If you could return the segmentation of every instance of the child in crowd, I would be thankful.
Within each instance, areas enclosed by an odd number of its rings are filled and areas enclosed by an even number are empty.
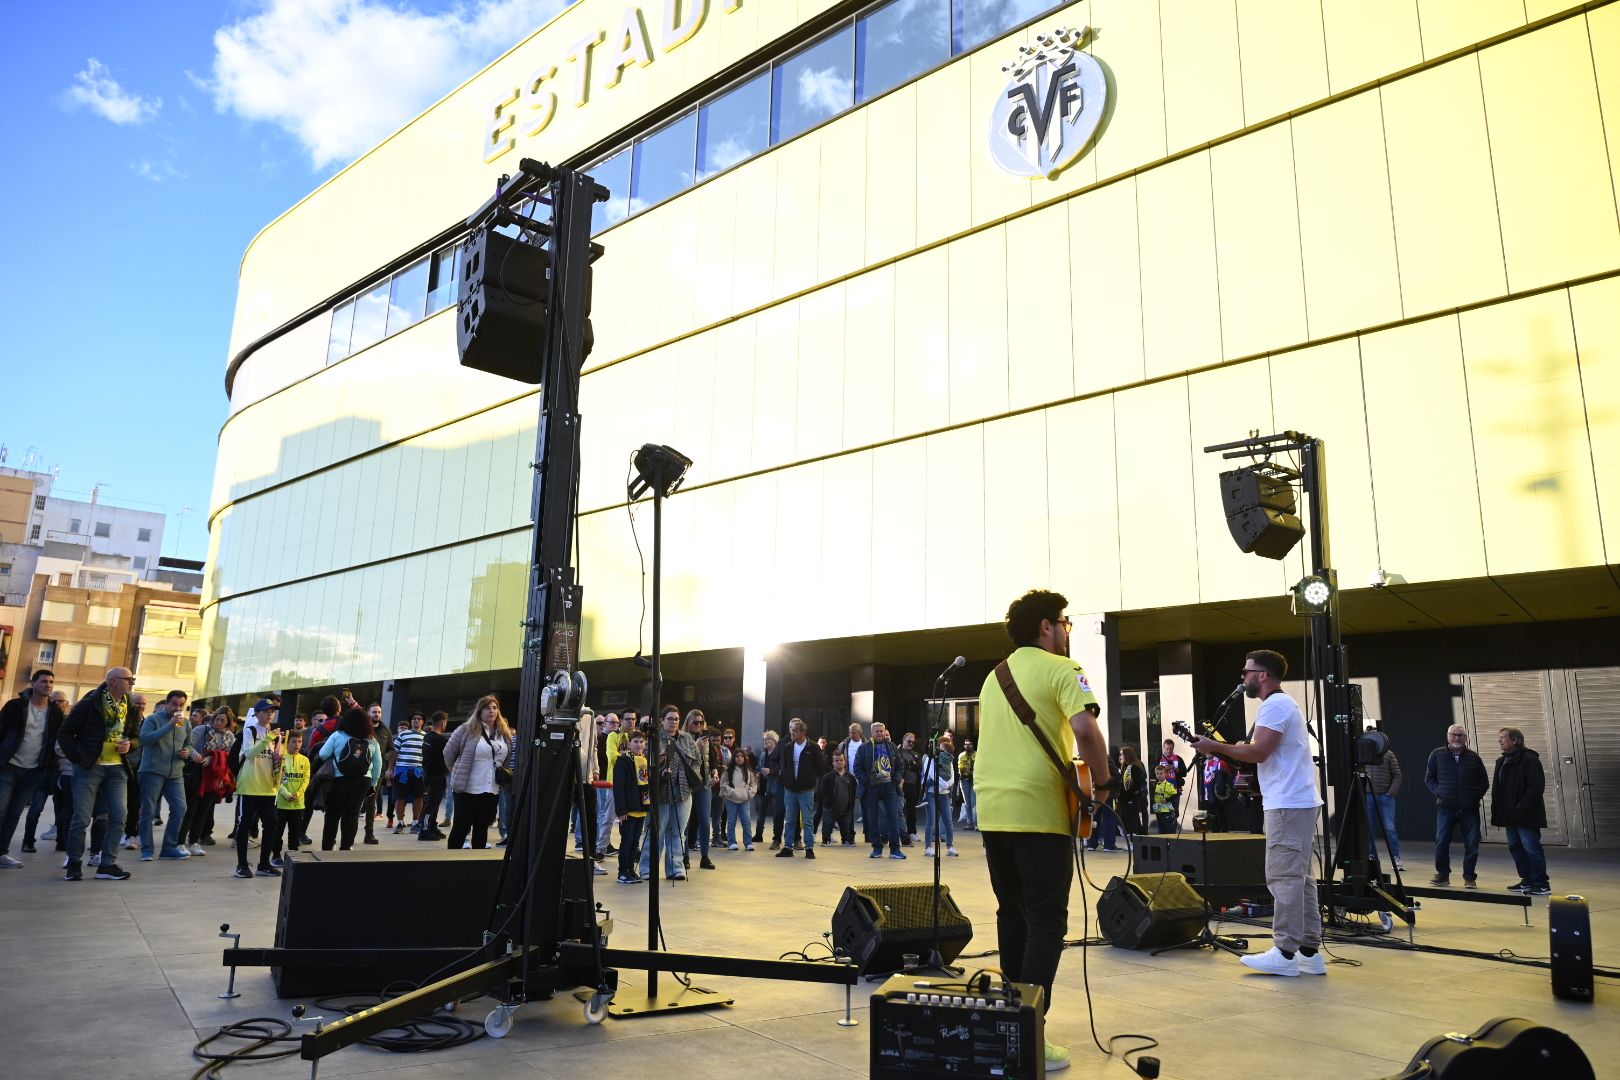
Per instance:
[[[311,777],[310,762],[303,752],[304,730],[295,729],[287,733],[286,749],[282,757],[277,779],[275,802],[277,813],[276,820],[268,829],[267,843],[273,845],[270,866],[280,869],[282,865],[283,835],[285,831],[285,851],[298,851],[305,820],[305,796]]]
[[[628,738],[628,752],[615,760],[613,770],[615,813],[620,826],[619,871],[617,879],[620,884],[635,884],[643,880],[637,871],[637,861],[641,848],[641,832],[650,802],[649,772],[645,752],[645,736],[639,731],[633,731]]]
[[[1176,817],[1177,791],[1168,766],[1161,764],[1155,767],[1155,782],[1152,789],[1152,810],[1155,816],[1159,834],[1168,834],[1176,831]]]

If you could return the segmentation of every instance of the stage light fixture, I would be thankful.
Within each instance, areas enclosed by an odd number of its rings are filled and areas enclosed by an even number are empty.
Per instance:
[[[1390,743],[1388,737],[1377,728],[1367,728],[1357,739],[1355,751],[1357,765],[1376,765],[1381,763],[1385,752],[1389,749]]]
[[[1309,574],[1291,588],[1293,615],[1304,617],[1313,617],[1327,614],[1336,591],[1336,575],[1331,571]]]
[[[1296,498],[1292,484],[1293,472],[1267,462],[1220,473],[1223,507],[1233,539],[1241,551],[1276,560],[1282,559],[1304,536],[1304,526],[1296,514]]]
[[[629,497],[633,502],[650,490],[660,497],[668,497],[678,490],[692,464],[692,460],[670,446],[646,443],[634,455],[633,464],[639,478],[629,486]]]

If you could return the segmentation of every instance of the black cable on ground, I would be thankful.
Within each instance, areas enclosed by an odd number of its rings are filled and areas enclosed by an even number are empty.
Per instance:
[[[486,1037],[485,1025],[480,1021],[463,1018],[449,1013],[436,1012],[428,1015],[405,1020],[382,1032],[361,1040],[361,1044],[394,1053],[419,1053],[460,1047]],[[385,996],[357,995],[336,995],[314,1001],[315,1008],[351,1015],[364,1011],[389,999]]]
[[[1081,887],[1081,905],[1083,916],[1082,936],[1078,943],[1065,942],[1065,948],[1076,943],[1082,948],[1082,973],[1087,1005],[1088,1022],[1094,1043],[1101,1052],[1111,1059],[1115,1056],[1114,1044],[1121,1040],[1130,1039],[1139,1040],[1142,1045],[1130,1047],[1120,1052],[1119,1057],[1125,1066],[1136,1071],[1130,1057],[1161,1045],[1156,1038],[1140,1033],[1121,1033],[1110,1036],[1106,1044],[1099,1038],[1096,1028],[1094,1007],[1089,980],[1089,949],[1098,939],[1092,939],[1089,925],[1090,907],[1085,894],[1086,886],[1090,883],[1084,867],[1084,845],[1076,838],[1070,842]]]
[[[256,1017],[228,1023],[194,1045],[192,1054],[205,1064],[192,1074],[191,1080],[214,1080],[222,1075],[224,1069],[233,1063],[266,1061],[295,1056],[299,1053],[300,1036],[292,1035],[292,1025],[284,1020],[272,1017]],[[220,1039],[247,1040],[247,1044],[225,1052],[210,1051],[209,1047]],[[293,1043],[292,1048],[273,1050],[266,1049],[281,1043]]]

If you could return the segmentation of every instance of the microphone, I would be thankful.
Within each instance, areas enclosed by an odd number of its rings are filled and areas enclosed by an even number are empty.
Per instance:
[[[958,655],[944,669],[936,680],[936,683],[947,679],[954,670],[964,667],[967,661],[964,656]]]
[[[1245,683],[1240,681],[1232,692],[1230,692],[1222,702],[1228,702],[1245,692]]]

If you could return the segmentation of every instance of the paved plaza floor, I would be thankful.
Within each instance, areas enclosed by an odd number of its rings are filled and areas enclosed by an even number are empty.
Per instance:
[[[1519,1015],[1566,1031],[1583,1047],[1601,1076],[1620,1076],[1620,983],[1599,978],[1596,1003],[1583,1005],[1555,1000],[1546,971],[1488,960],[1337,946],[1326,978],[1253,975],[1230,956],[1192,949],[1156,957],[1109,947],[1068,950],[1062,959],[1047,1037],[1073,1049],[1072,1077],[1127,1077],[1131,1071],[1091,1043],[1085,980],[1098,1036],[1138,1031],[1156,1037],[1164,1076],[1195,1080],[1276,1076],[1304,1080],[1354,1080],[1392,1075],[1426,1039],[1505,1015]],[[132,880],[66,882],[48,844],[20,870],[0,871],[0,1041],[6,1056],[0,1075],[32,1080],[97,1073],[133,1077],[186,1077],[199,1066],[190,1054],[196,1041],[232,1019],[289,1015],[293,1001],[277,999],[267,970],[243,969],[236,983],[242,997],[222,1002],[221,921],[244,933],[243,945],[271,945],[279,880],[231,878],[234,859],[222,845],[200,860],[143,863],[123,852]],[[836,987],[699,976],[694,982],[735,996],[732,1007],[587,1024],[571,995],[521,1007],[509,1036],[424,1055],[399,1055],[363,1047],[345,1049],[320,1063],[321,1076],[372,1074],[419,1077],[747,1076],[786,1080],[866,1075],[870,1032],[861,989],[856,997],[857,1028],[839,1027],[844,992]],[[816,861],[777,859],[763,845],[754,853],[717,851],[714,872],[693,869],[689,882],[666,883],[660,894],[668,949],[771,958],[821,940],[845,886],[928,881],[932,869],[918,844],[907,861],[869,860],[866,847],[821,849]],[[1548,956],[1547,902],[1538,897],[1527,925],[1515,907],[1424,900],[1416,934],[1418,943],[1534,957]],[[1577,892],[1589,898],[1598,963],[1620,967],[1620,859],[1613,853],[1551,851],[1551,877],[1557,893]],[[969,953],[995,947],[994,905],[976,833],[958,835],[961,857],[945,859],[944,880],[976,929]],[[598,898],[613,914],[615,946],[635,948],[646,942],[646,886],[619,886],[600,877]],[[225,1077],[307,1077],[308,1064],[293,1060],[230,1066]],[[1488,846],[1480,868],[1482,886],[1499,889],[1515,880],[1505,850]],[[379,905],[411,904],[410,896],[358,896],[332,919],[358,922]],[[1087,857],[1088,875],[1100,886],[1123,868],[1123,854]],[[1082,936],[1082,905],[1093,911],[1097,893],[1075,889],[1069,936]],[[420,851],[415,839],[378,830],[385,850]],[[465,1004],[462,1015],[482,1019],[490,1002]],[[639,990],[641,973],[624,972],[622,984]],[[1428,877],[1414,857],[1413,879]]]

